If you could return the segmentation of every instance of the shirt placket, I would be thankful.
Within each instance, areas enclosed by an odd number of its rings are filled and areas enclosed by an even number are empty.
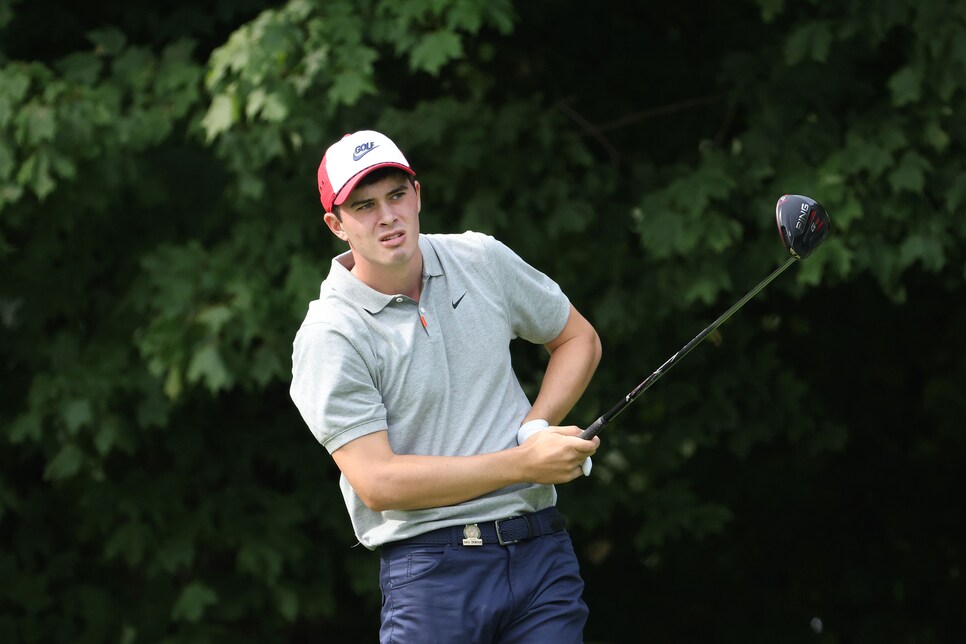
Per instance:
[[[438,324],[431,305],[431,300],[430,293],[432,280],[429,275],[424,275],[420,300],[417,304],[417,311],[420,323],[424,331],[429,338],[434,341],[438,333]]]

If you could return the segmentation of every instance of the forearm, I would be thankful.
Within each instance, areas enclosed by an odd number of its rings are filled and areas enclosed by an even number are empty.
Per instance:
[[[599,439],[588,441],[578,438],[579,428],[570,427],[540,436],[520,446],[492,453],[467,456],[434,456],[394,454],[389,443],[387,432],[381,431],[358,438],[335,451],[332,456],[363,503],[375,511],[423,509],[457,504],[514,484],[526,482],[545,484],[556,484],[571,481],[581,473],[580,464],[597,449]]]
[[[524,422],[539,418],[547,420],[550,425],[557,425],[563,420],[585,391],[599,363],[601,355],[601,346],[599,338],[588,322],[574,309],[571,313],[571,319],[568,323],[569,334],[558,342],[547,345],[550,355],[547,367],[540,389]]]
[[[377,511],[392,510],[411,510],[454,505],[486,494],[507,486],[522,482],[518,453],[512,449],[499,452],[470,456],[453,456],[391,455],[371,465],[370,476],[359,482],[357,493],[367,506]]]

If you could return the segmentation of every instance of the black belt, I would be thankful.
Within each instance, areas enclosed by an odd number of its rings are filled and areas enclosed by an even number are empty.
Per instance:
[[[566,528],[565,518],[553,506],[537,512],[493,521],[450,526],[405,539],[385,544],[385,546],[406,545],[436,545],[475,546],[495,544],[506,545],[560,531]]]

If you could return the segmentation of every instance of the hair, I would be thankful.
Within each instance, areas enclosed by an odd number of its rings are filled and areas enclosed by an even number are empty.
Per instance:
[[[407,179],[412,186],[415,187],[415,180],[414,176],[398,167],[385,167],[375,169],[366,175],[356,184],[355,188],[364,187],[381,181],[387,178],[396,176]],[[332,212],[341,223],[341,206],[333,204]]]

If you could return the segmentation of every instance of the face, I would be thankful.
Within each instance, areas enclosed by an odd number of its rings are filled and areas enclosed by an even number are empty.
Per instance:
[[[407,178],[392,174],[376,183],[357,188],[351,192],[340,208],[341,221],[332,213],[325,214],[325,222],[334,234],[348,243],[355,259],[357,274],[364,279],[366,275],[380,275],[405,269],[418,255],[419,216],[420,208],[419,183],[411,184]]]

